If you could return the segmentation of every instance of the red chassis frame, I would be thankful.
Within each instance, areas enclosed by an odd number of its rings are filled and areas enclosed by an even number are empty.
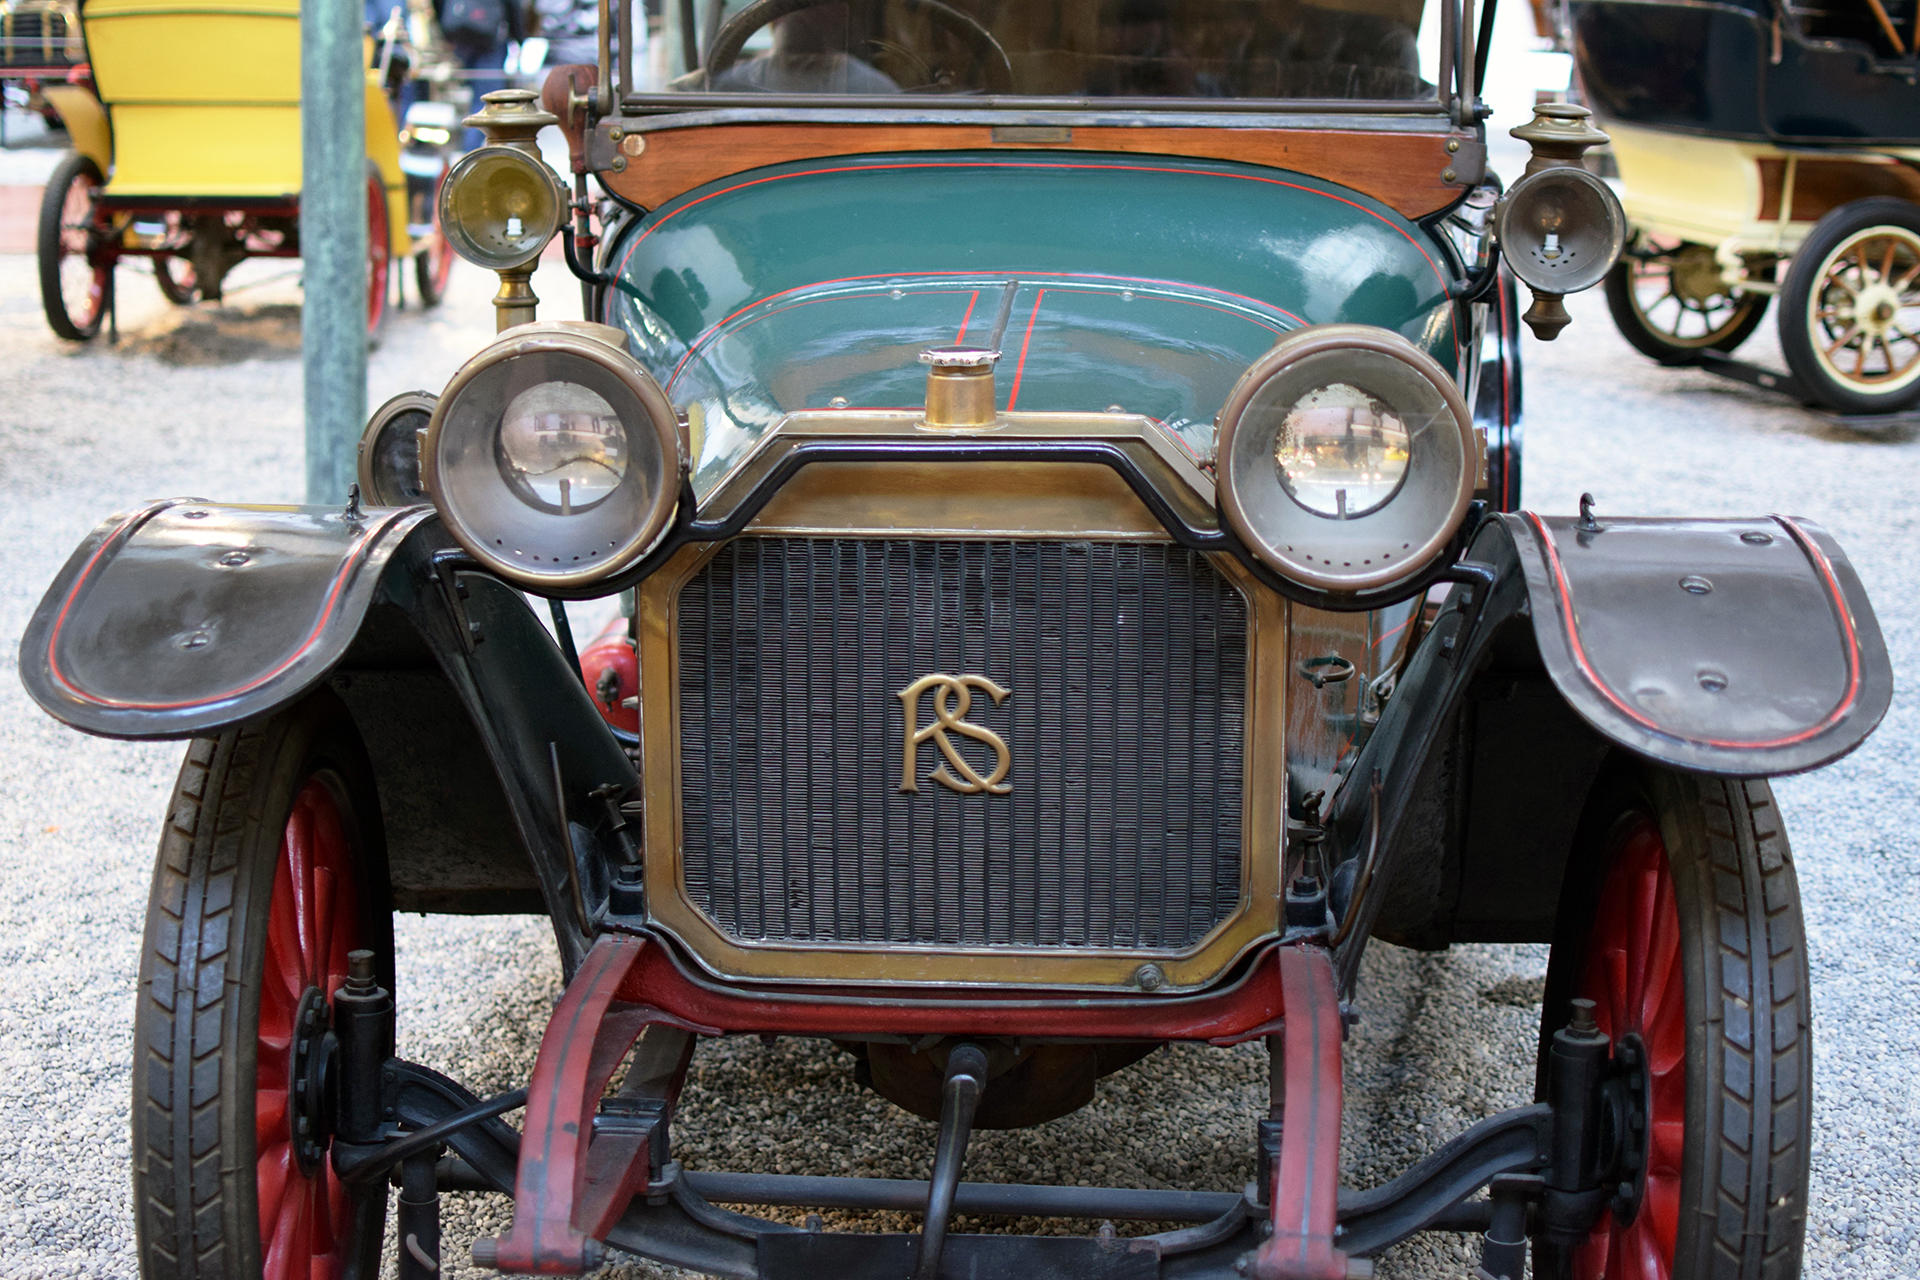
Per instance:
[[[695,1033],[1026,1035],[1200,1041],[1227,1044],[1276,1033],[1284,1045],[1285,1124],[1271,1185],[1272,1233],[1253,1263],[1255,1280],[1345,1280],[1349,1260],[1333,1246],[1338,1182],[1343,1027],[1330,954],[1319,944],[1276,946],[1257,956],[1241,981],[1218,993],[1160,1001],[1076,996],[1013,1000],[984,997],[892,1002],[726,990],[692,981],[661,944],[647,937],[608,933],[595,942],[547,1025],[530,1084],[516,1180],[514,1219],[509,1233],[479,1250],[504,1272],[579,1275],[598,1257],[598,1247],[634,1197],[659,1178],[646,1137],[617,1130],[596,1135],[595,1115],[607,1084],[648,1025],[664,1025]]]

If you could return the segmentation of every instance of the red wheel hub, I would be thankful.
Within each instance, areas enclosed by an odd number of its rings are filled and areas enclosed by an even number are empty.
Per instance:
[[[1596,910],[1578,994],[1595,1002],[1595,1023],[1618,1046],[1624,1037],[1636,1036],[1644,1050],[1648,1085],[1648,1144],[1643,1188],[1636,1213],[1624,1221],[1609,1209],[1576,1254],[1573,1270],[1575,1280],[1664,1280],[1671,1276],[1676,1249],[1685,1118],[1686,1022],[1679,919],[1664,840],[1656,822],[1643,812],[1624,821],[1615,834],[1609,868]]]
[[[312,1012],[321,997],[330,1000],[347,978],[348,953],[358,945],[358,913],[345,830],[334,794],[320,779],[310,779],[299,793],[286,824],[277,861],[264,951],[256,1065],[256,1183],[264,1280],[321,1280],[344,1273],[352,1226],[351,1198],[324,1156],[316,1162],[300,1159],[294,1063],[303,1014]],[[318,1143],[320,1135],[307,1134],[303,1140]]]

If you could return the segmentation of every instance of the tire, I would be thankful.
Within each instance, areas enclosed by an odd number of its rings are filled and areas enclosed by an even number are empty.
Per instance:
[[[1557,1280],[1793,1280],[1800,1272],[1809,1189],[1811,1054],[1807,952],[1797,883],[1778,809],[1767,783],[1687,775],[1649,768],[1623,774],[1595,791],[1563,892],[1543,1009],[1541,1079],[1550,1035],[1569,1021],[1576,996],[1596,1000],[1595,1019],[1613,1041],[1617,1062],[1633,1038],[1645,1058],[1648,1156],[1626,1216],[1616,1199],[1581,1247],[1566,1253],[1537,1238],[1534,1273]],[[1665,970],[1670,980],[1640,985]]]
[[[432,237],[427,247],[415,255],[416,284],[421,303],[424,308],[436,307],[444,297],[454,260],[455,254],[440,227],[438,209],[438,189],[432,202]]]
[[[339,988],[351,947],[372,949],[391,990],[391,920],[377,800],[364,751],[342,704],[324,691],[272,720],[189,745],[161,841],[147,920],[136,1014],[132,1120],[137,1245],[143,1280],[311,1280],[377,1277],[385,1211],[385,1186],[350,1192],[334,1178],[321,1135],[303,1167],[294,1155],[289,1080],[296,1015]],[[293,872],[304,861],[311,893],[295,898]]]
[[[1702,351],[1733,352],[1763,323],[1769,300],[1766,294],[1730,290],[1718,280],[1718,268],[1708,247],[1685,242],[1676,249],[1645,255],[1625,254],[1605,278],[1604,291],[1610,313],[1621,335],[1640,353],[1668,367],[1699,364]],[[1664,292],[1649,298],[1650,291],[1664,282]]]
[[[43,307],[50,328],[61,338],[85,342],[97,335],[111,302],[114,269],[111,260],[102,261],[102,239],[94,211],[94,197],[104,181],[95,161],[78,152],[69,152],[54,169],[44,190],[39,218],[37,244],[39,275]]]
[[[1797,251],[1782,290],[1779,323],[1783,356],[1806,392],[1818,402],[1839,412],[1868,414],[1898,411],[1920,401],[1920,206],[1894,197],[1875,197],[1846,204],[1822,217]]]
[[[174,254],[156,256],[153,260],[156,283],[166,300],[177,307],[190,305],[198,299],[198,285],[194,266],[188,258]]]
[[[369,162],[367,167],[368,211],[368,259],[369,281],[367,293],[369,336],[377,334],[384,317],[391,278],[391,248],[388,210],[384,182],[376,166]]]

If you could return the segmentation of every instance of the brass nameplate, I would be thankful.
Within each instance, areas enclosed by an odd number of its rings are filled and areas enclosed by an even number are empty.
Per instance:
[[[1060,126],[1013,126],[992,126],[991,139],[994,144],[1021,144],[1030,145],[1067,144],[1072,142],[1072,128]]]

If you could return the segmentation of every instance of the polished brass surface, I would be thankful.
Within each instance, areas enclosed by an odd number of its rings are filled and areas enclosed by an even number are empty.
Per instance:
[[[920,678],[897,694],[903,704],[903,758],[901,792],[918,793],[918,747],[931,739],[945,759],[928,777],[961,794],[1009,794],[1013,787],[1003,781],[1012,766],[1011,753],[1005,741],[993,731],[966,721],[974,689],[980,689],[998,705],[1012,693],[985,676],[933,673]],[[995,751],[995,765],[984,778],[957,750],[948,737],[949,731],[980,741]],[[921,727],[920,698],[930,691],[934,723]]]
[[[753,527],[767,533],[896,536],[905,529],[917,536],[1072,536],[1100,540],[1165,540],[1165,530],[1112,468],[1096,463],[978,463],[960,467],[946,463],[887,463],[816,463],[804,468],[765,505]]]
[[[920,360],[929,365],[926,395],[926,411],[923,425],[929,429],[975,429],[993,426],[997,418],[994,364],[999,358],[999,352],[981,348],[948,347],[931,349],[922,353]]]
[[[502,333],[509,329],[536,321],[538,298],[531,288],[530,281],[534,270],[530,267],[498,272],[501,287],[493,300],[496,310],[496,332]]]
[[[483,108],[462,122],[483,132],[489,146],[508,147],[531,158],[552,187],[552,223],[541,243],[524,262],[505,269],[493,266],[500,278],[500,289],[494,299],[497,332],[536,321],[538,300],[530,285],[531,276],[546,242],[556,235],[568,201],[566,189],[544,164],[536,139],[541,129],[560,123],[558,118],[538,105],[538,95],[528,89],[507,89],[485,94]],[[439,196],[444,224],[449,201],[455,197],[459,170],[478,158],[477,154],[463,159],[444,182]]]
[[[772,982],[1019,986],[1135,991],[1143,962],[1164,974],[1163,992],[1189,991],[1217,980],[1247,949],[1277,933],[1284,818],[1284,740],[1288,699],[1287,604],[1229,556],[1214,557],[1213,565],[1249,603],[1242,881],[1240,907],[1205,938],[1185,951],[768,943],[741,943],[695,907],[684,886],[681,857],[677,603],[681,590],[718,551],[721,543],[686,546],[636,589],[636,624],[642,688],[666,692],[641,703],[640,767],[645,797],[645,871],[655,923],[681,941],[704,968],[723,978]],[[954,464],[813,464],[803,468],[748,529],[748,534],[866,533],[893,538],[972,536],[1078,540],[1116,536],[1165,540],[1164,532],[1112,469],[1095,464],[1037,462]],[[1173,501],[1201,524],[1211,523],[1212,484],[1170,435],[1146,419],[1118,414],[1017,414],[1005,416],[995,435],[1029,439],[1105,439],[1128,447]],[[735,506],[751,481],[795,440],[925,438],[912,412],[849,411],[793,414],[703,504],[703,518],[717,518]],[[1015,744],[980,781],[1002,786]],[[913,518],[915,495],[924,495],[941,528]],[[925,693],[963,677],[942,675]],[[930,731],[919,746],[938,745]]]

